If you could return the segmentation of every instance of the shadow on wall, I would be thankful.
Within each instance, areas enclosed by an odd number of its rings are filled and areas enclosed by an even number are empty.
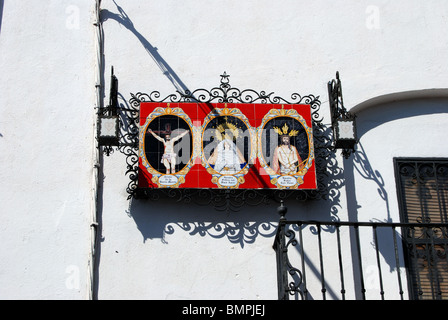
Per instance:
[[[142,235],[144,242],[149,239],[160,239],[164,243],[169,243],[168,236],[173,234],[179,231],[188,232],[190,236],[194,236],[209,237],[217,239],[226,238],[230,243],[237,244],[242,248],[247,244],[255,243],[256,239],[261,236],[267,238],[274,237],[277,229],[277,222],[279,217],[276,210],[277,206],[273,204],[261,207],[249,207],[237,213],[229,213],[217,212],[211,207],[201,207],[197,205],[186,205],[173,201],[163,199],[157,201],[132,199],[127,214],[134,219],[138,228]]]
[[[217,239],[226,238],[230,243],[237,244],[242,248],[246,245],[255,243],[258,237],[272,238],[273,242],[277,229],[279,218],[277,211],[280,202],[273,200],[255,205],[244,205],[236,212],[229,211],[227,212],[219,211],[211,204],[202,206],[189,199],[179,198],[162,198],[155,200],[131,199],[127,213],[135,222],[143,237],[144,242],[149,239],[160,239],[165,243],[169,243],[169,236],[177,232],[187,232],[191,236],[211,237]],[[334,157],[332,162],[327,164],[328,173],[325,183],[329,189],[325,199],[301,201],[293,198],[285,199],[285,205],[289,207],[287,218],[291,220],[296,219],[310,219],[324,221],[339,221],[338,213],[340,206],[341,189],[344,185],[344,174]],[[331,233],[335,230],[326,230]]]
[[[273,238],[276,233],[279,217],[276,209],[280,204],[281,195],[289,209],[288,219],[309,219],[325,221],[338,221],[341,198],[341,190],[344,186],[344,172],[334,152],[328,152],[328,145],[320,143],[316,151],[316,164],[324,170],[318,176],[318,183],[319,187],[326,190],[322,194],[318,193],[316,199],[303,198],[303,193],[292,193],[288,195],[283,191],[279,190],[273,195],[274,190],[263,190],[259,195],[257,190],[239,190],[243,192],[236,198],[228,199],[224,193],[210,194],[206,192],[195,191],[182,193],[180,189],[164,189],[166,194],[146,199],[131,199],[127,212],[128,217],[133,218],[143,237],[144,242],[149,239],[159,239],[168,244],[167,237],[178,231],[188,232],[192,236],[210,237],[217,239],[226,238],[229,242],[242,246],[254,243],[258,237]],[[326,141],[332,129],[321,126],[322,136],[318,137]],[[124,105],[128,108],[127,103],[121,95]],[[133,161],[137,161],[137,156],[132,154]],[[202,198],[207,198],[204,202]]]
[[[246,245],[254,243],[258,237],[275,238],[279,217],[277,213],[278,203],[273,202],[256,206],[247,206],[235,213],[228,213],[218,212],[212,207],[205,207],[167,199],[161,199],[157,201],[145,200],[131,200],[127,214],[135,220],[137,226],[143,237],[143,241],[150,239],[159,239],[163,242],[169,243],[169,236],[181,231],[193,236],[209,237],[217,239],[226,238],[230,243],[237,244],[242,248]],[[300,219],[309,218],[326,221],[331,220],[339,220],[338,213],[340,206],[341,189],[345,184],[344,172],[333,153],[328,157],[322,155],[322,161],[327,171],[324,183],[328,190],[325,200],[312,200],[304,202],[295,200],[287,200],[287,206],[291,209],[287,219]],[[114,1],[117,12],[112,12],[105,9],[101,10],[101,17],[103,22],[110,20],[116,21],[128,30],[138,39],[149,55],[177,90],[182,93],[189,91],[187,87],[159,53],[157,48],[152,45],[135,27],[132,21],[123,8]],[[323,128],[326,138],[330,133],[330,128]]]
[[[384,220],[376,219],[371,219],[371,222],[381,222],[388,223],[393,222],[391,217],[389,199],[387,191],[386,192],[385,182],[379,170],[374,170],[372,167],[364,149],[363,145],[359,142],[357,151],[355,154],[353,166],[357,173],[363,178],[370,181],[375,184],[376,183],[378,195],[371,195],[378,197],[381,201],[385,203],[387,216]],[[385,228],[380,228],[377,230],[378,234],[378,249],[389,266],[390,273],[396,269],[395,253],[390,246],[390,237],[394,235],[397,239],[401,239],[401,234],[397,231],[388,230]],[[372,240],[371,244],[373,248],[375,248],[375,244]],[[395,232],[395,235],[391,234],[391,232]],[[383,212],[378,213],[383,215]]]
[[[359,262],[366,257],[375,257],[376,249],[383,257],[388,269],[388,274],[400,272],[396,268],[404,266],[404,260],[401,254],[397,265],[393,238],[400,239],[400,233],[391,228],[377,228],[377,242],[374,241],[372,229],[360,228],[363,236],[361,245],[363,249],[359,250],[355,228],[341,226],[339,233],[335,225],[315,224],[313,222],[304,224],[291,224],[286,234],[289,245],[288,259],[294,262],[289,274],[294,285],[301,290],[302,295],[298,294],[289,298],[301,299],[306,292],[306,298],[310,300],[319,299],[321,295],[341,300],[342,292],[354,295],[356,299],[362,299],[362,291],[368,288],[370,294],[380,287],[376,265],[368,264],[361,267]],[[375,222],[392,222],[390,217],[389,200],[384,179],[380,171],[372,167],[367,154],[360,142],[355,153],[350,159],[344,161],[344,169],[338,169],[334,165],[335,175],[331,181],[330,196],[334,195],[335,201],[329,201],[332,214],[330,221],[339,221],[337,214],[339,203],[339,188],[335,188],[335,183],[340,180],[340,185],[346,185],[348,218],[350,222],[358,222],[360,207],[356,198],[354,176],[355,174],[375,185],[377,190],[372,196],[385,203],[387,214],[385,221],[371,221]],[[353,287],[339,287],[334,277],[327,281],[324,274],[336,274],[340,271],[337,260],[330,261],[331,254],[337,251],[336,239],[340,234],[349,234],[349,243],[343,243],[350,247],[349,254],[341,254],[340,260],[346,262],[351,260],[352,274],[344,276],[354,280]],[[306,272],[308,279],[319,279],[322,283],[312,282],[306,283],[303,278]],[[319,217],[308,220],[325,222],[330,220]],[[398,251],[402,253],[401,242],[397,242]],[[323,248],[332,248],[331,252],[321,251]],[[318,251],[322,256],[315,258]],[[384,212],[379,213],[384,217]],[[321,248],[319,245],[322,239]],[[287,220],[292,220],[290,216]]]
[[[245,206],[238,212],[223,212],[217,211],[211,206],[201,206],[194,204],[187,204],[170,199],[160,199],[156,201],[139,199],[131,199],[127,213],[135,222],[143,238],[143,243],[147,240],[160,239],[164,243],[169,244],[169,236],[177,232],[186,232],[191,236],[209,237],[216,239],[227,239],[230,243],[239,245],[241,247],[255,243],[258,237],[270,238],[274,239],[277,229],[279,217],[277,210],[278,204],[274,202],[268,204],[256,206]],[[292,217],[302,216],[305,211],[316,219],[337,219],[337,216],[331,216],[330,212],[335,208],[333,201],[313,200],[306,203],[291,200],[287,201]]]
[[[4,0],[0,0],[0,33],[1,35],[2,20],[3,10],[4,4]]]
[[[201,206],[195,197],[200,197],[200,193],[188,194],[184,196],[180,195],[173,189],[169,196],[153,199],[131,199],[127,213],[129,217],[133,218],[143,237],[144,242],[149,239],[159,239],[163,242],[169,243],[169,236],[177,232],[186,232],[191,236],[209,237],[217,239],[226,238],[230,243],[237,244],[242,248],[246,245],[255,243],[258,237],[270,238],[274,241],[279,219],[277,209],[280,204],[279,199],[262,199],[252,203],[248,198],[244,206],[238,206],[238,211],[218,211],[219,200]],[[287,219],[291,220],[296,219],[306,220],[308,219],[324,221],[339,221],[341,190],[345,185],[344,180],[344,171],[338,161],[334,152],[330,154],[320,154],[321,151],[316,151],[319,156],[319,165],[324,167],[326,171],[319,179],[323,187],[328,188],[324,198],[301,200],[292,197],[285,197],[285,205],[289,208]],[[250,198],[252,195],[249,190],[245,197]],[[331,233],[335,230],[326,230]],[[329,130],[324,132],[329,135]]]
[[[105,9],[101,9],[101,18],[103,22],[110,20],[114,20],[127,29],[133,34],[135,35],[147,52],[157,65],[163,73],[174,86],[176,90],[182,93],[189,91],[185,84],[181,80],[174,71],[169,65],[161,56],[158,52],[158,49],[151,44],[135,27],[132,21],[123,8],[116,3],[116,1],[113,1],[118,11],[118,13],[111,12]]]
[[[371,219],[370,222],[393,222],[391,217],[389,199],[384,179],[380,171],[372,167],[368,156],[361,142],[359,142],[356,151],[353,156],[353,161],[346,161],[345,166],[348,177],[347,178],[348,187],[347,188],[347,204],[350,221],[354,222],[358,221],[359,213],[358,211],[361,207],[356,199],[354,178],[355,172],[364,179],[371,182],[376,186],[377,194],[371,194],[372,198],[378,198],[380,202],[384,202],[386,209],[386,217],[384,220],[376,219]],[[399,240],[401,237],[400,233],[387,228],[378,228],[378,251],[383,257],[389,267],[389,272],[396,270],[396,264],[394,248],[390,246],[391,240],[394,235]],[[373,239],[370,244],[373,249],[376,249]],[[352,258],[354,263],[357,258],[357,254],[354,254]],[[378,216],[384,216],[384,212],[378,212]],[[352,243],[354,249],[356,244]],[[391,233],[393,231],[395,235]]]
[[[415,96],[430,94],[442,94],[444,90],[426,92],[426,90],[391,94],[389,98],[391,101],[376,105],[372,105],[367,108],[362,109],[358,114],[358,136],[361,141],[363,135],[381,125],[396,120],[426,115],[445,114],[447,110],[446,105],[446,99],[442,98],[413,98]],[[378,219],[374,218],[369,221],[374,222],[400,222],[392,219],[389,196],[386,190],[394,186],[387,187],[384,179],[381,173],[381,168],[373,168],[369,159],[368,152],[360,141],[352,160],[346,160],[344,166],[346,174],[347,192],[347,204],[350,221],[354,222],[358,221],[361,206],[356,198],[356,187],[354,178],[355,174],[376,186],[377,193],[372,193],[372,199],[378,199],[378,204],[384,203],[386,212],[382,211],[378,212],[378,216],[384,217],[386,213],[385,219]],[[383,239],[390,237],[390,231],[383,228],[378,229],[378,239],[379,237],[378,249],[389,266],[391,271],[396,268],[395,257],[393,250],[387,244]],[[402,236],[396,231],[395,235],[399,240]],[[393,101],[394,96],[399,101]],[[372,242],[372,248],[376,245]],[[391,164],[393,159],[389,159]]]
[[[390,227],[378,228],[374,230],[366,228],[358,228],[368,232],[363,235],[362,250],[358,250],[357,237],[354,228],[350,226],[349,235],[350,257],[342,257],[343,261],[351,260],[354,274],[350,274],[354,282],[354,292],[357,299],[363,298],[361,292],[366,289],[370,295],[384,291],[380,282],[380,267],[383,276],[390,276],[393,281],[401,281],[400,269],[405,266],[400,229],[396,230]],[[356,191],[360,194],[362,184],[374,186],[371,198],[377,210],[377,216],[383,219],[373,217],[369,222],[399,222],[393,221],[390,203],[390,197],[387,191],[395,186],[387,186],[381,167],[377,168],[373,167],[369,157],[369,149],[360,142],[354,155],[344,162],[344,174],[347,196],[347,205],[348,217],[350,222],[364,221],[361,214],[362,204],[358,203]],[[358,131],[359,137],[378,126],[391,121],[423,115],[439,114],[446,113],[446,103],[439,99],[423,99],[394,102],[394,105],[386,104],[367,109],[358,115]],[[295,254],[303,255],[303,268],[299,264],[293,265],[298,271],[312,273],[317,279],[324,279],[324,274],[316,261],[309,257],[320,249],[312,246],[307,247],[298,242],[294,242]],[[308,288],[308,299],[319,298],[319,287]],[[337,288],[327,286],[325,292],[333,298],[338,298],[340,295]],[[333,226],[321,226],[321,232],[329,234],[335,233]],[[307,230],[316,238],[320,237],[316,227],[310,226]],[[291,273],[295,285],[302,286],[302,278]],[[361,267],[359,254],[368,257]],[[291,229],[293,235],[297,235],[300,228],[297,226]],[[324,242],[321,247],[334,246],[334,243]],[[381,254],[384,260],[377,260],[377,253]],[[359,183],[355,185],[355,175]],[[306,227],[302,226],[301,232]],[[394,255],[396,250],[398,256]]]
[[[390,212],[388,194],[386,190],[385,185],[384,179],[381,174],[379,170],[374,170],[371,165],[363,146],[359,141],[355,155],[354,153],[353,166],[354,170],[364,179],[370,181],[376,185],[378,194],[381,200],[385,202],[387,213],[387,218],[384,222],[392,222]],[[353,193],[350,194],[354,197]],[[359,208],[358,206],[355,208]]]

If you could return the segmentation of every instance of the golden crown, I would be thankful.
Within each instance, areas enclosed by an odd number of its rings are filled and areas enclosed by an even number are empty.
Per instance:
[[[216,136],[218,140],[229,139],[237,139],[240,133],[239,130],[236,125],[226,122],[221,124],[220,124],[216,127],[215,136]],[[229,136],[229,133],[233,134],[231,135],[233,136]]]
[[[298,134],[298,130],[289,130],[289,128],[286,123],[285,123],[281,129],[277,127],[273,127],[274,131],[279,135],[284,136],[282,135],[287,135],[291,137],[299,135]],[[288,134],[288,131],[290,132]]]

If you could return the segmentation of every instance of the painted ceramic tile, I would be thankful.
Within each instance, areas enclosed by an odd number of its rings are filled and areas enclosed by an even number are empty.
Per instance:
[[[180,107],[172,108],[168,105],[165,107],[156,107],[148,116],[140,131],[140,144],[139,153],[143,167],[152,175],[151,182],[159,187],[168,187],[173,188],[178,187],[185,182],[185,178],[189,171],[193,165],[193,124],[190,117]]]
[[[308,126],[306,120],[294,108],[286,109],[283,105],[281,109],[273,108],[263,117],[262,122],[258,130],[258,158],[262,167],[270,179],[270,183],[274,185],[278,188],[287,189],[296,189],[303,185],[308,171],[312,168],[312,174],[306,177],[315,185],[314,166],[314,148],[313,143],[312,128]]]
[[[233,189],[237,188],[260,189],[278,188],[283,189],[316,189],[311,113],[309,105],[236,104],[212,103],[141,103],[139,159],[139,188],[222,188]]]

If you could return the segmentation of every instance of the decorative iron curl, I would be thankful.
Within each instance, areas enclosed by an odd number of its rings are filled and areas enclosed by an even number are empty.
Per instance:
[[[209,90],[205,89],[197,89],[193,91],[186,90],[185,92],[178,91],[161,98],[160,91],[154,91],[148,94],[140,92],[131,95],[130,104],[137,107],[142,102],[157,102],[161,103],[168,102],[187,102],[210,103],[246,103],[279,104],[283,103],[288,104],[310,104],[313,109],[317,109],[320,105],[319,97],[312,95],[303,96],[294,92],[289,100],[283,98],[279,96],[273,96],[274,92],[268,93],[262,91],[258,92],[252,89],[246,89],[242,90],[232,87],[229,82],[229,76],[225,72],[221,77],[221,83],[219,87],[215,87]]]
[[[303,279],[303,274],[298,268],[294,267],[290,261],[288,254],[287,255],[288,248],[290,245],[294,247],[298,246],[298,240],[295,238],[296,234],[293,230],[287,230],[284,235],[289,239],[285,247],[286,253],[285,251],[286,265],[287,271],[292,279],[288,283],[287,289],[288,293],[292,296],[298,294],[303,301],[307,292],[306,285],[304,289],[301,287],[304,286]]]
[[[127,168],[125,174],[130,180],[126,190],[129,195],[128,200],[134,196],[136,192],[138,184],[138,164],[139,160],[138,153],[139,117],[139,103],[130,99],[130,106],[119,108],[120,136],[118,149],[126,158]]]
[[[245,244],[250,244],[255,242],[258,236],[272,236],[276,231],[276,224],[265,222],[266,223],[254,222],[177,222],[168,225],[166,228],[166,233],[171,234],[175,232],[175,228],[176,226],[187,232],[191,235],[210,236],[217,239],[227,237],[231,243],[238,244],[243,248]]]

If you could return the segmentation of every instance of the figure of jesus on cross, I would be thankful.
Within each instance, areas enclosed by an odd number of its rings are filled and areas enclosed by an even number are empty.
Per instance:
[[[171,174],[175,173],[176,159],[177,155],[174,151],[174,144],[190,131],[186,130],[179,135],[174,138],[171,138],[172,130],[171,132],[171,127],[168,122],[165,126],[165,130],[155,131],[149,129],[148,132],[154,136],[154,138],[158,140],[164,144],[164,152],[161,159],[161,163],[163,163],[166,169],[166,174]],[[165,139],[156,134],[155,132],[161,135],[165,135]]]

